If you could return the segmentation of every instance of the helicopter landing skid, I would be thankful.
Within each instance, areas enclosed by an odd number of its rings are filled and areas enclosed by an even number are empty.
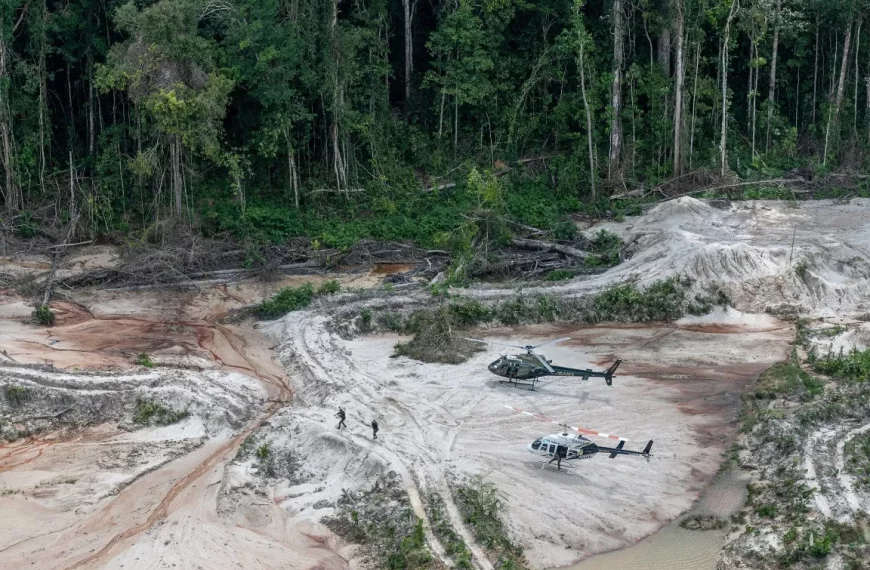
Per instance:
[[[551,463],[548,461],[541,461],[541,470],[548,470],[558,472],[568,472],[572,471],[577,467],[574,465],[572,465],[563,461],[563,464],[560,469],[555,462]]]
[[[526,379],[522,380],[514,378],[509,378],[504,380],[499,380],[499,384],[512,386],[518,388],[522,388],[526,389],[530,391],[535,391],[536,384],[539,380],[538,378]]]

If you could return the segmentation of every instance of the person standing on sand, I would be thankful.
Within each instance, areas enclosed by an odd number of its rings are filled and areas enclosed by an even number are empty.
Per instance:
[[[561,470],[561,461],[567,454],[567,447],[558,445],[554,456],[549,462],[550,465],[553,461],[557,461],[557,470]]]
[[[341,430],[343,426],[346,427],[345,418],[346,420],[346,415],[344,409],[341,407],[339,407],[339,410],[336,415],[340,420],[337,429]]]
[[[371,426],[373,430],[373,439],[378,439],[377,436],[377,432],[379,431],[379,427],[377,421],[372,419]]]

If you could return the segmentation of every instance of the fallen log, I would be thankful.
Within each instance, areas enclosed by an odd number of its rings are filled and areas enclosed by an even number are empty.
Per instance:
[[[532,249],[536,250],[557,252],[567,256],[579,259],[584,260],[592,254],[569,246],[546,241],[523,238],[512,238],[511,242],[514,246],[526,249]]]

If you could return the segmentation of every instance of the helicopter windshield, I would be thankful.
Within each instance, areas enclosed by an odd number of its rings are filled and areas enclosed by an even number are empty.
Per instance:
[[[540,448],[541,444],[542,438],[538,438],[538,439],[534,441],[531,445],[531,448],[535,450],[537,450]]]

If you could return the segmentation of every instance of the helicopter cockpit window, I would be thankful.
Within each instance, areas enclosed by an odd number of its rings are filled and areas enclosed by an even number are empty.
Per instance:
[[[531,446],[532,449],[537,450],[540,448],[541,444],[541,438],[539,438],[533,442]]]

